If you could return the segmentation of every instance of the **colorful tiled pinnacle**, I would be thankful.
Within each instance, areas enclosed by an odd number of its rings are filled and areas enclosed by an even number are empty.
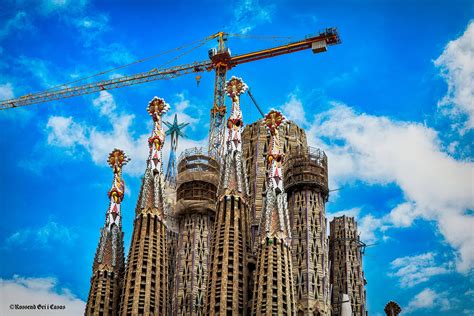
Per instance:
[[[114,176],[111,188],[108,193],[109,201],[109,207],[107,211],[105,224],[101,231],[101,235],[93,265],[93,274],[91,280],[91,286],[86,308],[86,315],[113,315],[118,311],[124,271],[124,260],[123,237],[121,218],[121,203],[124,197],[125,185],[122,176],[122,167],[130,160],[121,149],[114,149],[110,154],[108,158],[108,163],[113,170]]]
[[[211,259],[211,267],[209,271],[209,279],[207,303],[207,315],[241,315],[246,312],[247,300],[248,272],[247,266],[248,238],[248,187],[242,160],[241,133],[243,129],[242,113],[240,107],[240,96],[247,88],[245,84],[240,78],[233,77],[226,83],[226,92],[232,99],[232,108],[227,125],[226,153],[223,167],[221,171],[223,178],[219,189]]]
[[[291,243],[291,232],[288,215],[286,195],[283,191],[282,166],[284,156],[279,128],[284,123],[284,117],[280,112],[272,110],[265,117],[263,121],[270,134],[270,145],[267,155],[267,187],[261,219],[259,242],[257,253],[257,263],[253,282],[254,286],[253,297],[252,315],[295,315],[294,289],[292,269]]]
[[[163,201],[162,172],[162,150],[165,139],[165,133],[162,126],[162,116],[169,109],[169,105],[161,98],[155,97],[148,104],[147,111],[153,119],[154,124],[152,134],[148,139],[149,149],[149,157],[139,196],[134,223],[134,227],[128,259],[120,315],[167,315],[169,306],[168,252],[167,230],[165,206]]]

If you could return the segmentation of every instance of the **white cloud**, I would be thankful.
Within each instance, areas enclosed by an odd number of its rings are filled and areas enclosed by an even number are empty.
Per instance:
[[[302,102],[297,98],[296,94],[292,93],[289,97],[289,100],[280,107],[282,112],[286,117],[288,119],[293,121],[299,125],[304,127],[308,125],[308,121],[307,120],[305,111]]]
[[[75,123],[71,117],[51,116],[48,120],[47,125],[48,133],[49,131],[47,140],[48,144],[63,147],[68,147],[74,150],[76,145],[80,145],[84,146],[87,142],[84,129],[80,124]]]
[[[403,287],[412,287],[418,284],[428,281],[431,277],[452,272],[452,267],[448,262],[441,265],[438,265],[435,260],[435,254],[431,252],[420,254],[420,255],[400,257],[391,262],[391,271],[388,276],[390,276],[399,278],[400,286]]]
[[[42,278],[30,278],[14,275],[12,279],[0,279],[0,314],[5,315],[83,315],[85,308],[85,302],[76,297],[69,289],[59,287],[57,279],[52,277]],[[47,304],[48,306],[52,304],[65,306],[65,310],[55,310],[53,314],[51,310],[42,311],[38,309],[32,310],[19,310],[11,309],[10,305],[28,305]]]
[[[125,173],[136,176],[142,175],[146,167],[146,162],[149,152],[147,141],[151,131],[151,118],[150,121],[150,132],[136,136],[131,132],[134,115],[126,114],[117,112],[117,106],[112,94],[104,90],[97,98],[93,100],[93,105],[103,117],[107,118],[112,128],[111,130],[101,130],[94,126],[84,123],[75,122],[72,117],[52,116],[48,119],[46,131],[48,136],[48,144],[73,151],[79,148],[89,154],[94,163],[98,165],[106,166],[108,154],[115,148],[120,148],[132,159],[124,169]],[[195,140],[185,138],[179,140],[178,155],[184,148],[205,146],[207,139]],[[167,141],[163,151],[164,169],[166,165],[169,155],[169,145]],[[177,107],[187,107],[182,104]],[[194,118],[189,117],[189,120],[194,121]],[[181,102],[188,102],[183,99]]]
[[[46,224],[40,227],[30,227],[24,228],[10,235],[5,241],[5,248],[16,247],[50,248],[52,243],[68,244],[74,241],[78,236],[71,229],[52,220],[49,220]]]
[[[8,82],[4,84],[0,84],[0,100],[4,100],[11,99],[14,97],[13,88],[12,84]]]
[[[459,251],[458,270],[466,272],[474,266],[474,229],[474,217],[468,211],[474,209],[473,192],[474,166],[473,162],[456,160],[442,151],[436,131],[419,123],[397,121],[384,117],[356,113],[346,105],[334,102],[332,109],[316,116],[307,134],[309,143],[325,150],[329,158],[329,172],[332,176],[332,187],[337,187],[341,184],[357,180],[361,180],[369,184],[385,185],[391,183],[397,184],[403,191],[406,201],[397,206],[384,221],[390,220],[394,226],[401,227],[408,226],[416,217],[436,221],[441,232],[447,241]],[[376,226],[373,217],[366,223],[372,227]]]
[[[425,288],[425,289],[416,295],[409,303],[405,310],[406,313],[411,313],[417,310],[422,309],[434,309],[444,311],[450,309],[450,303],[446,293],[438,293],[433,290],[429,288]]]
[[[379,230],[383,230],[383,220],[375,217],[370,214],[367,214],[358,221],[358,231],[361,237],[361,240],[367,244],[372,244],[376,242],[378,238],[376,236],[376,232]]]
[[[448,83],[448,90],[446,95],[438,104],[445,113],[454,118],[458,119],[460,115],[467,116],[466,120],[459,126],[461,133],[474,128],[474,21],[470,21],[463,35],[447,44],[442,54],[434,62],[436,66],[440,68],[442,75]]]
[[[96,107],[99,111],[101,115],[106,116],[111,116],[116,117],[115,110],[116,110],[116,106],[115,101],[113,97],[109,92],[105,91],[101,91],[98,98],[94,99],[93,102],[94,107]]]
[[[256,27],[261,24],[271,22],[271,17],[275,9],[274,5],[262,5],[259,0],[240,0],[233,9],[234,14],[234,18],[231,24],[231,30],[238,33],[245,34],[251,31]]]
[[[398,205],[392,209],[388,216],[389,222],[393,224],[396,227],[410,227],[414,219],[422,215],[422,212],[416,208],[416,205],[412,202],[406,202]]]

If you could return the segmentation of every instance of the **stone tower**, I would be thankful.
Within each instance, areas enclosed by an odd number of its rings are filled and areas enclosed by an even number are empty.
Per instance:
[[[292,150],[286,160],[284,169],[285,173],[285,190],[288,196],[288,203],[292,233],[292,245],[293,267],[296,291],[296,306],[298,315],[330,315],[331,308],[330,303],[328,268],[328,244],[326,228],[325,203],[327,202],[329,190],[328,185],[327,158],[324,152],[309,147],[308,150]]]
[[[265,116],[264,123],[270,132],[270,143],[267,155],[267,181],[264,204],[261,216],[257,252],[257,263],[253,281],[254,286],[252,308],[252,315],[295,315],[295,302],[291,250],[291,231],[287,207],[286,194],[283,190],[283,176],[282,172],[283,154],[283,144],[280,138],[279,128],[284,119],[281,113],[272,110]]]
[[[270,143],[270,136],[266,127],[259,121],[245,127],[242,135],[243,141],[242,146],[246,172],[249,185],[249,194],[250,198],[249,203],[250,207],[249,214],[249,218],[251,229],[251,243],[252,249],[257,238],[260,216],[263,204],[263,199],[265,195],[267,174],[266,163],[266,157]],[[294,150],[304,151],[307,150],[307,144],[305,131],[294,123],[288,120],[285,125],[280,128],[280,137],[283,144],[282,150],[285,155]]]
[[[110,201],[106,216],[105,224],[101,231],[100,241],[96,253],[93,264],[93,271],[90,290],[85,313],[87,315],[116,315],[119,308],[121,288],[123,279],[124,269],[124,255],[121,207],[121,203],[124,196],[125,186],[122,176],[122,168],[129,160],[122,150],[114,149],[110,154],[108,158],[108,163],[111,167],[114,173],[112,187],[108,193]]]
[[[240,96],[248,88],[241,79],[233,77],[226,83],[226,93],[232,98],[232,108],[227,125],[226,153],[221,172],[222,176],[219,189],[214,230],[207,300],[207,315],[244,315],[247,304],[247,293],[248,279],[247,262],[248,240],[248,186],[242,159],[242,145],[241,134],[243,127],[242,113],[240,107]]]
[[[148,140],[150,150],[146,169],[138,199],[132,239],[127,263],[125,283],[123,289],[121,308],[121,315],[167,315],[169,304],[169,289],[170,285],[168,277],[169,269],[168,254],[169,246],[167,242],[166,212],[163,196],[162,149],[165,139],[165,133],[162,127],[162,115],[169,109],[169,105],[162,99],[155,97],[150,101],[147,110],[154,122],[154,127],[151,136]]]
[[[212,233],[213,229],[216,204],[217,185],[219,181],[219,166],[217,161],[212,158],[203,149],[193,148],[185,151],[181,154],[178,165],[177,186],[177,199],[175,215],[179,223],[179,236],[176,259],[175,281],[173,299],[173,315],[206,315],[205,308],[205,300],[207,291]]]
[[[337,316],[341,315],[342,297],[346,293],[349,297],[353,315],[366,315],[366,295],[365,286],[366,282],[362,266],[362,257],[361,248],[364,244],[360,241],[357,230],[357,223],[353,217],[342,216],[336,217],[330,222],[329,251],[329,256],[331,264],[330,273],[330,280],[333,287],[332,292],[332,305],[333,315]]]

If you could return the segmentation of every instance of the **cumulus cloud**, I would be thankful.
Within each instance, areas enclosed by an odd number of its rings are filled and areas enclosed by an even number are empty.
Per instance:
[[[389,276],[395,277],[399,278],[400,287],[412,287],[416,285],[427,281],[434,276],[448,273],[452,271],[451,263],[446,263],[438,265],[435,260],[435,254],[431,252],[420,254],[420,255],[400,257],[392,261],[390,266],[391,270]]]
[[[54,116],[49,117],[46,128],[48,143],[50,145],[66,149],[70,152],[77,150],[82,150],[89,155],[95,164],[104,166],[107,165],[107,158],[109,153],[115,148],[119,148],[125,151],[132,160],[130,162],[124,170],[124,172],[134,176],[142,175],[145,169],[149,151],[147,140],[150,135],[150,132],[136,136],[132,132],[132,127],[134,119],[134,115],[122,113],[118,113],[116,103],[112,95],[106,91],[102,91],[98,97],[93,100],[93,104],[101,116],[107,119],[112,128],[108,130],[103,130],[84,122],[76,122],[72,117]],[[185,138],[179,140],[178,151],[178,156],[183,148],[206,146],[206,139],[196,140]],[[169,154],[169,144],[165,144],[163,155],[165,168]],[[195,119],[189,116],[189,120],[193,121]],[[177,107],[184,107],[183,103]],[[186,103],[185,99],[180,101]]]
[[[87,142],[84,129],[80,124],[74,122],[72,117],[52,116],[48,119],[48,121],[46,126],[49,131],[47,140],[48,144],[53,145],[64,147],[67,147],[73,150],[78,145],[86,146]]]
[[[422,309],[431,309],[445,311],[450,309],[450,303],[446,292],[438,293],[433,290],[429,288],[425,288],[425,289],[416,295],[409,303],[405,310],[406,313],[412,313],[417,310]]]
[[[414,219],[422,215],[421,210],[418,210],[415,203],[411,202],[406,202],[398,205],[394,208],[391,211],[388,215],[388,219],[390,223],[391,223],[396,227],[410,227]]]
[[[296,94],[293,93],[289,95],[289,100],[280,107],[282,111],[287,118],[304,127],[308,125],[308,123],[303,105],[301,101]]]
[[[340,103],[333,103],[333,108],[316,116],[307,134],[310,144],[324,149],[328,155],[330,172],[335,185],[356,180],[361,180],[369,184],[383,184],[396,183],[403,191],[406,201],[393,209],[389,216],[394,226],[402,227],[410,225],[414,219],[419,218],[436,221],[441,232],[447,241],[459,251],[458,270],[466,272],[474,266],[474,254],[472,250],[474,246],[474,216],[468,212],[474,209],[473,193],[474,166],[473,162],[456,160],[442,151],[436,131],[419,123],[396,121],[386,117],[356,113],[352,108]]]
[[[463,35],[447,44],[443,52],[434,62],[436,66],[440,68],[442,76],[444,77],[448,85],[448,90],[446,95],[440,100],[438,104],[445,114],[457,119],[461,116],[465,116],[465,120],[462,120],[462,124],[455,123],[454,126],[460,128],[461,134],[474,127],[474,21],[470,21]]]
[[[69,289],[63,287],[59,287],[58,280],[53,277],[40,278],[24,277],[14,275],[12,279],[0,279],[0,314],[5,315],[52,315],[50,314],[61,315],[83,315],[85,308],[85,302],[76,297]],[[56,310],[52,313],[51,311],[31,310],[14,310],[9,307],[16,304],[18,305],[45,304],[50,305],[52,304],[65,306],[65,310]]]

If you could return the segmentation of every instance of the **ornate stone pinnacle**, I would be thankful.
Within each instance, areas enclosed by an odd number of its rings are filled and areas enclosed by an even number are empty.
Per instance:
[[[110,167],[113,169],[114,173],[116,173],[120,172],[122,167],[127,164],[130,160],[130,158],[126,156],[126,155],[123,150],[115,148],[109,155],[107,161]]]
[[[226,88],[225,90],[227,95],[233,99],[239,96],[244,93],[248,88],[248,86],[244,83],[242,79],[234,76],[226,83]]]
[[[264,123],[265,125],[269,130],[272,135],[275,135],[275,132],[285,119],[285,118],[281,112],[275,110],[271,110],[265,117],[264,119]]]
[[[170,107],[169,104],[164,101],[164,99],[160,98],[159,98],[155,96],[149,103],[147,107],[147,111],[153,119],[155,121],[157,121],[160,116],[161,116],[168,111]]]
[[[389,301],[386,305],[384,309],[385,312],[387,316],[396,316],[401,313],[401,309],[399,305],[395,302],[393,301]]]

